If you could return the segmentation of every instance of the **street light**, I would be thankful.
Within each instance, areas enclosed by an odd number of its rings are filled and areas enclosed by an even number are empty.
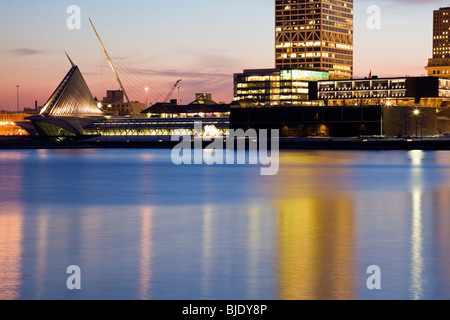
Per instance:
[[[419,109],[415,109],[413,113],[415,117],[416,121],[416,139],[418,136],[418,118],[420,114],[420,110]]]
[[[17,87],[17,111],[19,114],[19,85],[15,86]]]
[[[147,109],[148,103],[148,92],[149,88],[145,88],[146,96],[146,102],[145,106]]]
[[[383,132],[384,130],[384,125],[383,120],[384,122],[383,111],[383,105],[381,108],[381,136],[384,136]],[[390,107],[392,104],[391,102],[386,100],[385,105],[386,107]]]

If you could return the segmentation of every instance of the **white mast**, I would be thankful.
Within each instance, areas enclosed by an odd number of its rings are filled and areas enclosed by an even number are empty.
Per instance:
[[[133,114],[136,114],[129,99],[127,94],[117,73],[115,68],[111,61],[111,60],[99,36],[90,18],[89,19],[89,20],[99,41],[103,50],[110,65],[122,90],[126,98],[130,108]]]

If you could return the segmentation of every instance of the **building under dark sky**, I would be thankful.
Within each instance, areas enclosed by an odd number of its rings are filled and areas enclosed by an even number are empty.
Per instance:
[[[353,78],[353,0],[275,0],[276,54],[276,67],[283,69],[291,68],[329,71],[330,79]]]

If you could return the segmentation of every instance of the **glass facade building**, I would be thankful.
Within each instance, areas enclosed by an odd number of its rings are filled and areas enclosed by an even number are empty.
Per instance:
[[[328,71],[331,79],[351,79],[353,75],[353,0],[276,0],[275,4],[276,52],[275,64],[277,68],[286,69],[308,69]]]
[[[255,69],[251,70],[246,70],[242,73],[238,73],[234,74],[234,100],[240,102],[249,102],[260,106],[269,105],[273,106],[282,105],[294,105],[298,106],[305,105],[310,105],[309,101],[312,93],[310,89],[312,81],[329,80],[328,72],[308,70],[288,69]]]

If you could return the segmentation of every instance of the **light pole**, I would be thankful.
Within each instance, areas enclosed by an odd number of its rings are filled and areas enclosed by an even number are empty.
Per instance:
[[[416,122],[416,139],[418,136],[418,118],[420,114],[420,110],[416,109],[414,110],[414,114]]]
[[[380,137],[384,136],[383,135],[383,105],[381,105],[381,132]]]
[[[385,128],[384,127],[384,122],[383,124],[384,119],[383,114],[383,105],[381,108],[381,135],[383,138],[384,134],[383,132]],[[387,108],[391,106],[391,102],[386,99],[385,106]]]
[[[146,96],[146,102],[145,106],[147,109],[148,105],[148,92],[149,88],[145,88]]]
[[[15,86],[17,87],[17,111],[19,114],[19,85]]]

